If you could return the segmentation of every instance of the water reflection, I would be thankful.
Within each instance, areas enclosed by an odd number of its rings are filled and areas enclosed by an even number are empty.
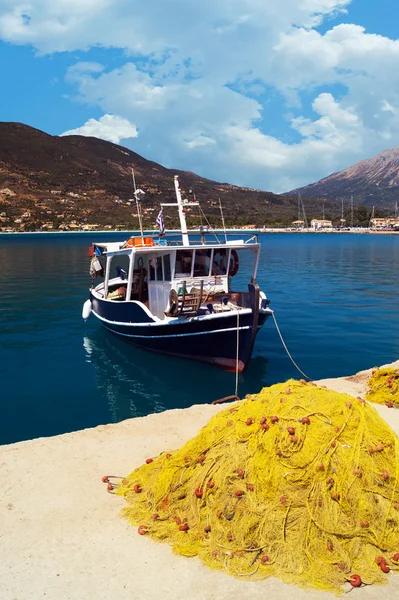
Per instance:
[[[129,417],[140,416],[173,408],[182,408],[197,404],[209,403],[218,398],[234,393],[235,383],[235,375],[208,365],[149,352],[133,347],[101,328],[83,338],[86,362],[92,365],[95,371],[97,390],[106,397],[113,423]],[[268,360],[261,356],[255,356],[247,372],[239,376],[239,396],[259,390],[266,382]]]

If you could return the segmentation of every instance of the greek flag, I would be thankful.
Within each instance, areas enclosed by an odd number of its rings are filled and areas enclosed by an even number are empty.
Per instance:
[[[158,226],[160,235],[163,236],[165,233],[165,226],[163,216],[163,208],[161,207],[160,211],[157,217],[156,222]]]

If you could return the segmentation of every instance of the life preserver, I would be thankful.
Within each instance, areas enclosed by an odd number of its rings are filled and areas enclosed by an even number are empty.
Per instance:
[[[235,249],[231,251],[230,264],[229,276],[234,276],[237,274],[239,267],[239,258],[237,253]]]

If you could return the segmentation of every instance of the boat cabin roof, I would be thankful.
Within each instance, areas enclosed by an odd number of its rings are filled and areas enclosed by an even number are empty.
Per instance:
[[[233,249],[237,250],[245,248],[254,250],[260,248],[260,244],[257,241],[257,235],[247,240],[240,239],[234,240],[228,240],[223,243],[211,242],[205,242],[203,243],[199,240],[187,245],[172,243],[164,238],[159,239],[155,238],[137,236],[126,241],[116,242],[105,242],[93,243],[94,247],[99,249],[103,255],[134,254],[132,253],[143,254],[152,254],[155,252],[158,254],[164,254],[179,250],[214,249]],[[137,240],[136,243],[130,241]]]

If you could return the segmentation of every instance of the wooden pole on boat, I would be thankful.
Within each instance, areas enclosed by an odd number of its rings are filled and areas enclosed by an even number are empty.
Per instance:
[[[219,205],[221,216],[222,224],[225,238],[225,242],[227,245],[227,237],[224,218],[222,207],[221,200],[219,197]]]
[[[137,212],[138,214],[140,230],[142,239],[142,244],[144,244],[144,238],[142,221],[141,212],[141,208],[139,204],[137,191],[136,186],[134,170],[132,167],[132,175],[134,191],[134,195],[136,199]]]

